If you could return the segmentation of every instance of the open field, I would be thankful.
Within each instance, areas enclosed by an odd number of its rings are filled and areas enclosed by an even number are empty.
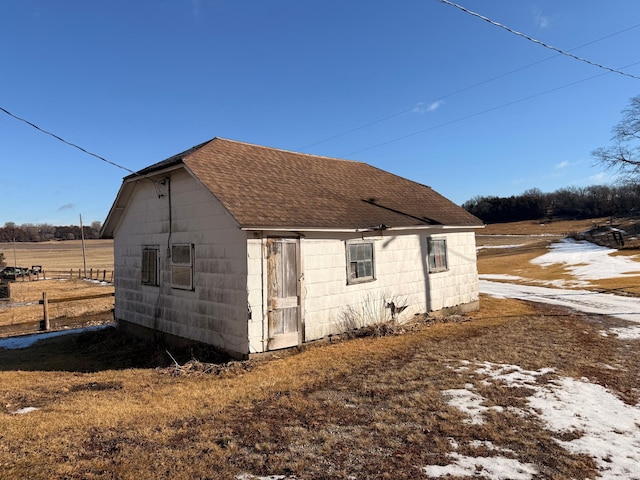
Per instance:
[[[11,284],[11,303],[30,303],[34,305],[5,308],[0,303],[0,337],[15,331],[1,328],[10,325],[32,323],[32,330],[39,327],[32,322],[37,322],[43,318],[43,308],[36,303],[42,299],[42,295],[45,291],[49,299],[72,298],[113,292],[113,285],[87,281],[76,278],[60,280],[49,279],[45,280],[33,277],[31,282],[29,278],[19,278]],[[63,272],[83,270],[84,266],[81,241],[58,241],[60,242],[16,243],[14,256],[14,244],[0,244],[0,252],[4,253],[5,260],[8,264],[29,267],[33,265],[42,265],[48,279],[52,272]],[[109,312],[113,307],[113,298],[101,298],[97,299],[51,304],[49,308],[49,314],[52,319],[67,317],[71,318],[81,316]],[[90,269],[110,272],[106,278],[110,280],[113,269],[113,240],[86,240],[85,245],[85,253],[88,273]]]
[[[550,244],[564,238],[568,232],[582,231],[594,224],[604,224],[607,219],[597,219],[579,221],[557,221],[547,225],[542,225],[535,222],[517,222],[513,224],[504,224],[490,225],[477,234],[478,258],[478,269],[480,274],[497,275],[508,274],[522,279],[513,281],[518,283],[540,285],[559,280],[565,280],[565,288],[585,288],[597,291],[614,291],[640,297],[640,275],[632,278],[626,277],[592,280],[586,285],[570,284],[574,277],[566,265],[560,264],[541,266],[530,262],[547,252]],[[640,249],[624,249],[615,254],[638,262],[638,269],[640,274]],[[511,225],[514,233],[506,233]]]
[[[76,270],[84,267],[82,244],[81,240],[71,240],[67,241],[32,242],[0,243],[0,253],[4,254],[5,262],[9,265],[17,264],[17,266],[30,267],[34,265],[42,265],[45,271],[51,270],[60,271],[72,269]],[[113,240],[85,240],[85,255],[87,269],[113,271]]]
[[[482,296],[481,311],[467,317],[418,324],[398,335],[321,343],[251,361],[217,365],[192,362],[189,368],[178,369],[166,351],[123,336],[114,329],[48,339],[21,350],[0,350],[0,479],[26,478],[105,479],[253,479],[275,474],[284,479],[431,479],[439,467],[470,458],[470,468],[449,478],[498,478],[491,465],[507,468],[504,478],[595,478],[601,468],[613,468],[606,478],[633,478],[640,469],[640,460],[604,452],[604,460],[572,448],[587,433],[585,428],[550,429],[530,402],[536,389],[552,388],[569,380],[607,390],[617,408],[640,406],[640,342],[602,334],[605,329],[630,323],[603,315],[587,315],[544,305]],[[565,270],[528,264],[530,259],[545,252],[548,239],[535,237],[480,251],[480,273],[513,274],[540,280],[570,273]],[[536,379],[530,384],[518,387],[498,380],[488,370],[499,368],[518,376],[532,371]],[[454,396],[466,388],[483,400],[474,412],[455,407]],[[220,361],[210,352],[169,351],[181,365],[193,357],[201,361]],[[618,424],[618,440],[639,443],[640,439]],[[625,279],[631,291],[640,285],[639,276]],[[602,421],[618,413],[603,411]],[[498,246],[490,239],[480,246]]]

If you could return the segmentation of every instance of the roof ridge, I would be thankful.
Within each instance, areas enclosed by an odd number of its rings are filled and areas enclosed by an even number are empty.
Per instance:
[[[217,140],[244,145],[246,146],[262,148],[294,155],[311,157],[342,162],[349,162],[370,165],[363,161],[340,158],[301,152],[275,147],[246,142],[228,138],[215,136],[212,140],[203,143],[193,148],[202,147],[211,142]]]

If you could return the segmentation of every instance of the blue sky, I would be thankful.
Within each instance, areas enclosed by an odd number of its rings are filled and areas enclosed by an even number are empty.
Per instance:
[[[640,81],[563,56],[436,0],[379,1],[375,0],[125,0],[98,1],[3,0],[0,4],[0,107],[130,170],[140,169],[216,136],[307,153],[362,161],[430,186],[459,204],[477,195],[510,196],[534,187],[549,192],[563,187],[610,183],[614,174],[595,165],[589,152],[610,143],[611,131],[631,97],[640,94]],[[0,112],[1,199],[0,226],[7,222],[69,224],[103,221],[127,172],[78,151]],[[640,1],[604,2],[600,0],[458,0],[461,5],[544,42],[596,62],[640,77]]]

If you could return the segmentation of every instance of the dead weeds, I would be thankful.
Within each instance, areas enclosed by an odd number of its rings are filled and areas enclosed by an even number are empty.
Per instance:
[[[538,380],[545,383],[558,376],[585,377],[608,388],[629,404],[638,403],[639,342],[624,342],[600,335],[603,320],[513,300],[482,299],[483,309],[468,322],[421,324],[402,335],[361,338],[308,346],[294,354],[242,362],[221,362],[217,371],[209,370],[214,363],[173,354],[175,362],[163,352],[164,369],[139,367],[158,360],[158,351],[118,339],[115,331],[96,332],[74,339],[59,338],[24,351],[0,352],[1,374],[0,409],[0,478],[234,478],[243,473],[265,476],[279,474],[301,479],[328,478],[425,478],[421,466],[449,464],[452,451],[464,455],[504,456],[537,465],[540,478],[592,478],[596,472],[593,459],[566,451],[555,439],[580,436],[580,432],[551,433],[534,417],[515,413],[524,409],[528,388],[510,388],[494,382],[482,384],[482,376],[473,369],[459,368],[469,362],[513,365],[536,371],[550,366],[555,370]],[[483,424],[469,424],[467,415],[447,403],[443,390],[462,388],[469,383],[476,385],[488,410]],[[34,365],[20,372],[37,350],[66,358],[67,368],[50,359],[61,371],[49,372]],[[10,411],[32,405],[42,409],[26,415],[10,415]],[[93,364],[93,374],[68,366]],[[176,364],[192,373],[175,376]],[[490,408],[501,406],[503,413]],[[120,351],[120,362],[113,356]]]

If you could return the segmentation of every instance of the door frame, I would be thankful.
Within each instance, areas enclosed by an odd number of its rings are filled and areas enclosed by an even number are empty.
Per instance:
[[[267,235],[263,245],[263,252],[264,270],[266,274],[263,282],[264,294],[264,334],[266,349],[269,351],[301,345],[304,341],[304,334],[303,301],[302,295],[303,289],[303,280],[300,241],[300,236],[280,235]],[[297,332],[293,332],[275,337],[270,337],[269,326],[269,314],[271,310],[270,301],[271,303],[269,275],[269,252],[270,246],[274,241],[278,241],[295,244],[296,278],[297,314]]]

